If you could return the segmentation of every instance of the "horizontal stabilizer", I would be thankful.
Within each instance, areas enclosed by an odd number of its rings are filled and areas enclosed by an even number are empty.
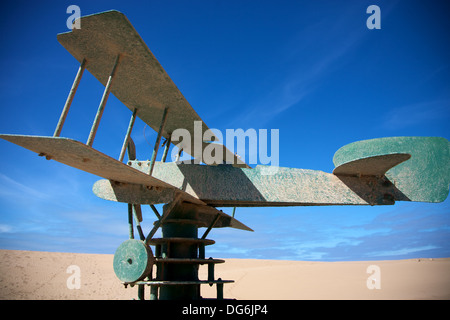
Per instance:
[[[389,170],[395,166],[411,158],[411,155],[406,153],[395,153],[391,154],[381,155],[358,159],[345,163],[335,168],[333,172],[336,175],[359,176],[377,176],[382,177]]]
[[[333,160],[336,167],[334,174],[353,173],[360,171],[365,172],[380,173],[386,169],[385,176],[403,195],[411,201],[432,202],[443,202],[447,197],[449,192],[450,174],[450,145],[447,139],[439,137],[389,137],[355,142],[340,148],[335,154]],[[412,155],[407,162],[407,155]]]

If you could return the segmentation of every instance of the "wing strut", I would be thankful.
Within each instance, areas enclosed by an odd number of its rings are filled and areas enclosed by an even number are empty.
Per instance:
[[[117,67],[121,59],[121,54],[118,54],[116,58],[115,63],[112,70],[107,82],[96,116],[89,135],[88,140],[86,144],[91,147],[92,147],[93,142],[103,113],[111,88],[115,75],[116,75]]]
[[[122,162],[127,148],[131,133],[132,130],[135,122],[137,110],[137,108],[135,108],[132,114],[127,131],[123,144],[120,155],[118,160],[121,162]]]
[[[55,137],[59,137],[63,126],[71,105],[79,84],[84,71],[86,67],[87,61],[84,57],[79,68],[71,89],[68,96],[62,112],[56,128],[53,136]]]
[[[161,122],[157,137],[154,148],[150,164],[149,176],[150,175],[151,177],[154,166],[156,158],[158,152],[163,131],[167,120],[168,110],[170,108],[166,107],[164,110],[163,116]]]
[[[171,133],[168,138],[165,140],[164,145],[165,143],[165,148],[163,153],[162,160],[160,161],[165,162],[166,162],[166,158],[170,147],[171,141]]]

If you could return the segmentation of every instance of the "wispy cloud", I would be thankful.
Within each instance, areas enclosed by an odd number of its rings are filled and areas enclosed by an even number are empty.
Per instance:
[[[395,250],[386,250],[377,252],[373,252],[370,254],[374,257],[391,257],[396,258],[399,256],[403,256],[411,254],[417,254],[426,251],[439,248],[439,247],[432,245],[429,245],[425,246],[409,248],[403,248]]]
[[[0,233],[9,233],[13,231],[13,227],[10,225],[4,224],[0,224]]]
[[[397,129],[401,129],[421,124],[431,124],[437,121],[446,121],[450,120],[450,99],[445,99],[443,100],[436,100],[423,102],[401,106],[392,108],[386,115],[384,121],[384,128],[392,130]]]
[[[43,199],[48,199],[50,196],[46,193],[36,189],[30,187],[20,183],[11,178],[4,174],[0,174],[0,196],[4,196],[6,197],[11,196],[15,196],[19,195],[36,198]]]

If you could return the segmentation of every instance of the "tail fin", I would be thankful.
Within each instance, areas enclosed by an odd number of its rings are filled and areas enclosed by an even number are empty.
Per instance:
[[[450,144],[447,139],[438,137],[389,137],[355,142],[340,148],[335,154],[333,160],[336,167],[334,174],[354,174],[368,172],[385,173],[386,178],[390,180],[410,201],[427,202],[443,202],[449,194],[450,172]],[[387,169],[385,170],[370,170],[368,164]],[[409,161],[407,155],[411,155]]]

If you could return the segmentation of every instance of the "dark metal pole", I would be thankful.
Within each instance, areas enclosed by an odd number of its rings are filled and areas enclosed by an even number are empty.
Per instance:
[[[171,135],[170,135],[165,142],[165,147],[162,158],[162,162],[166,162],[167,155],[170,147],[171,141]]]
[[[120,153],[119,160],[121,162],[123,161],[127,147],[130,135],[134,125],[136,117],[137,109],[138,108],[135,108],[132,114],[127,131],[127,132],[125,136],[122,148]]]
[[[59,120],[53,136],[55,137],[59,137],[63,126],[71,105],[79,84],[84,71],[86,67],[87,61],[86,59],[83,59],[81,64],[79,68],[68,96],[65,103],[64,107]]]
[[[128,214],[129,232],[129,237],[130,239],[134,239],[133,222],[133,211],[132,204],[128,204]]]
[[[156,208],[152,203],[150,206],[153,211],[159,220],[160,218],[161,220],[161,216]]]
[[[168,111],[168,107],[167,106],[164,110],[162,119],[161,123],[157,137],[154,148],[152,156],[150,163],[149,175],[152,175],[152,170],[153,172],[154,165],[159,148],[160,143],[162,134],[167,118]]]
[[[139,234],[140,240],[144,241],[145,239],[140,223],[140,221],[138,216],[142,216],[142,214],[140,209],[140,205],[138,205],[134,204],[133,207],[132,213],[134,217],[136,224],[136,228]],[[139,209],[139,213],[138,211]]]
[[[138,300],[145,300],[145,290],[144,285],[138,285]]]
[[[201,238],[202,239],[206,239],[206,237],[214,226],[220,217],[220,213],[217,213],[216,217],[215,218],[205,232]]]
[[[92,146],[102,115],[109,95],[115,75],[116,75],[117,67],[119,63],[121,58],[121,54],[118,54],[116,58],[115,63],[112,70],[107,82],[101,101],[99,105],[98,110],[91,129],[88,139],[86,144],[89,146]]]
[[[147,236],[144,243],[148,245],[154,235],[158,229],[170,213],[178,203],[180,201],[181,197],[181,193],[177,193],[179,194],[176,194],[173,200],[167,207],[166,212],[163,212],[163,214],[160,219],[156,222],[154,226]]]

